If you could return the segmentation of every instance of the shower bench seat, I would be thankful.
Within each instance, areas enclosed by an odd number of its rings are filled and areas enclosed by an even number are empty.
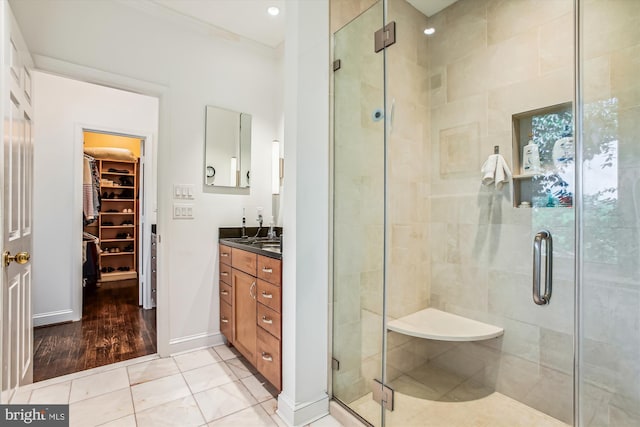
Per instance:
[[[470,319],[433,308],[428,308],[389,322],[386,329],[402,334],[421,338],[444,341],[476,341],[489,339],[498,337],[504,334],[504,329],[496,326]]]

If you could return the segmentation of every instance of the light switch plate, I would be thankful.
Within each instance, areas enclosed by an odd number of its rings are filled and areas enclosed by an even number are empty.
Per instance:
[[[193,204],[179,203],[173,203],[173,219],[194,219],[193,213],[194,209],[193,208]]]
[[[193,200],[195,191],[195,185],[191,184],[174,184],[173,189],[173,198],[183,200]]]

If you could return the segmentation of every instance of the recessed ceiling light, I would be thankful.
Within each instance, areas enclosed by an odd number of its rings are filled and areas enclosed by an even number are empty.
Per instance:
[[[433,27],[429,27],[424,30],[424,34],[427,35],[433,35],[435,33],[435,29]]]
[[[272,6],[270,7],[268,7],[267,11],[269,15],[273,16],[277,16],[280,12],[280,10],[278,7]]]

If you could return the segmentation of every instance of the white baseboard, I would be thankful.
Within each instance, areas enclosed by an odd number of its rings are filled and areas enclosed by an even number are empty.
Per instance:
[[[68,309],[69,310],[63,310],[51,312],[43,313],[33,315],[33,326],[35,327],[53,324],[79,320],[72,310]]]
[[[324,394],[315,400],[296,404],[282,392],[278,397],[278,408],[277,413],[289,426],[303,426],[313,422],[329,414],[329,398],[327,394]]]
[[[172,355],[191,350],[219,345],[224,343],[223,335],[219,332],[213,333],[203,333],[172,339],[169,342],[169,353]]]

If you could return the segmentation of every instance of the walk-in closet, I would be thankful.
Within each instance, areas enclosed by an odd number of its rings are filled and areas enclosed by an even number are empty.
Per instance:
[[[144,139],[107,133],[83,131],[82,216],[83,221],[82,246],[82,319],[78,322],[58,324],[35,329],[34,377],[36,381],[108,364],[156,352],[155,309],[142,308],[141,253],[142,249],[141,202],[144,195],[141,176],[142,153],[144,153]]]

